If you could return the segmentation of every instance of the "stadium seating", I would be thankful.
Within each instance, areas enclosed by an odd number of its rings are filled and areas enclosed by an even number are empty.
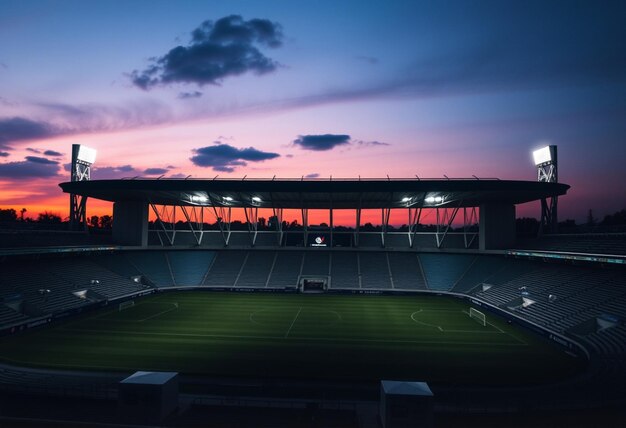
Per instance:
[[[303,259],[303,253],[298,251],[294,252],[277,252],[277,256],[270,275],[268,285],[274,287],[295,287],[297,283],[302,267]]]
[[[331,269],[332,273],[331,280],[331,288],[356,289],[360,288],[359,267],[359,262],[357,253],[353,252],[336,252],[331,255]]]
[[[20,323],[28,319],[27,316],[8,307],[0,305],[0,326],[7,326]]]
[[[390,269],[393,281],[394,288],[399,289],[426,289],[426,285],[417,254],[409,253],[389,253],[388,256]]]
[[[175,286],[196,286],[201,285],[216,254],[214,251],[167,251],[166,256],[169,262],[174,280]]]
[[[240,273],[247,256],[249,252],[241,251],[221,251],[223,252],[218,252],[202,285],[210,286],[227,287],[232,287],[235,283]]]
[[[520,242],[517,247],[521,249],[529,249],[549,251],[570,252],[588,254],[611,254],[613,255],[626,254],[626,234],[622,233],[614,233],[610,234],[584,234],[580,235],[574,234],[550,235],[544,235],[538,238],[527,239]]]
[[[302,270],[302,275],[316,275],[325,276],[329,275],[330,271],[330,267],[329,262],[330,260],[328,252],[324,251],[322,252],[310,251],[305,253],[304,258],[304,262]]]
[[[426,276],[428,289],[435,290],[447,291],[457,282],[468,269],[473,261],[475,255],[468,255],[450,254],[446,255],[425,253],[420,255],[421,265]]]
[[[392,287],[391,278],[389,270],[389,265],[386,252],[364,252],[359,254],[359,264],[361,271],[361,278],[362,288],[385,289],[391,289]]]
[[[165,252],[143,251],[130,251],[124,254],[128,259],[137,269],[143,273],[157,286],[173,286],[174,282],[169,264]]]
[[[256,251],[252,252],[248,252],[247,255],[244,266],[235,282],[235,286],[240,287],[249,287],[262,288],[266,286],[270,272],[272,268],[276,255],[275,251]]]

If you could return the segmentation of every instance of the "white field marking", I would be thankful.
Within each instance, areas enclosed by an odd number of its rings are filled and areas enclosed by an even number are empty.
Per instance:
[[[502,330],[496,326],[490,323],[486,322],[498,331],[485,331],[475,330],[449,329],[445,329],[438,325],[431,324],[415,319],[415,315],[419,313],[424,311],[433,312],[451,312],[455,313],[458,311],[452,310],[427,310],[421,309],[416,311],[411,314],[411,318],[414,322],[431,327],[435,327],[442,332],[455,333],[488,334],[504,334],[512,337],[523,344],[527,345],[527,343],[516,337]],[[462,311],[463,313],[468,314],[466,311]]]
[[[148,317],[144,318],[145,319],[135,320],[138,322],[143,322],[153,318],[155,318],[166,313],[173,311],[178,309],[178,303],[170,303],[174,306],[172,308],[164,310]]]
[[[304,341],[317,342],[352,342],[357,343],[361,342],[366,343],[396,343],[419,344],[444,345],[466,345],[475,346],[481,344],[476,342],[438,341],[403,340],[383,339],[366,339],[339,337],[335,338],[319,337],[297,337],[273,336],[251,335],[229,335],[211,334],[189,333],[151,332],[142,332],[126,330],[85,329],[71,329],[60,327],[58,329],[70,332],[98,333],[115,334],[128,334],[150,336],[198,337],[225,339],[250,339],[279,340],[292,339]],[[498,343],[490,343],[489,346],[502,346],[506,347],[515,346],[527,346],[522,344]]]
[[[528,345],[528,343],[522,339],[519,338],[514,335],[503,330],[497,326],[490,322],[488,322],[485,316],[485,322],[496,329],[502,334],[504,334],[511,337],[522,344],[526,346]],[[469,316],[470,315],[468,311],[463,310],[461,311]]]
[[[326,326],[333,325],[338,322],[342,322],[343,320],[341,316],[337,311],[324,309],[314,308],[306,308],[309,310],[313,310],[319,313],[325,313],[325,312],[334,314],[337,318],[337,319],[326,324],[321,324]],[[255,320],[255,316],[263,312],[273,310],[270,308],[264,308],[250,313],[249,317],[249,321],[254,324],[262,326],[268,326],[262,322]]]
[[[285,338],[287,338],[290,332],[298,317],[302,310],[302,306],[301,306],[298,311],[291,324],[284,337]]]
[[[444,331],[441,326],[437,325],[435,325],[423,322],[416,319],[413,317],[418,313],[423,312],[423,309],[419,309],[421,310],[416,311],[411,314],[411,319],[415,322],[419,324],[420,324],[431,327],[435,327],[439,329],[439,330],[443,332]]]

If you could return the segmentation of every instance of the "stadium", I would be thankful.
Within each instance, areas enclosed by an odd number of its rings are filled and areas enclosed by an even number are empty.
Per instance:
[[[49,424],[72,409],[74,421],[103,424],[129,423],[192,426],[200,420],[212,426],[300,426],[406,426],[417,423],[441,426],[573,426],[618,420],[626,394],[626,270],[626,240],[623,234],[567,236],[550,235],[557,221],[557,201],[570,187],[556,181],[556,149],[553,145],[535,153],[538,182],[491,179],[304,179],[149,179],[89,180],[96,153],[83,146],[73,146],[72,181],[59,184],[70,197],[71,223],[80,230],[86,226],[87,199],[113,201],[112,244],[71,241],[86,232],[34,237],[38,245],[18,242],[22,237],[7,237],[1,253],[0,354],[3,398],[17,415],[37,413],[35,425]],[[516,237],[515,206],[532,201],[541,202],[543,237],[524,241]],[[176,398],[165,399],[124,389],[139,376],[153,386],[164,373],[176,380]],[[353,228],[336,224],[336,217],[354,216]],[[407,219],[403,227],[394,227],[389,219],[398,213]],[[327,221],[314,224],[308,220],[321,212]],[[364,224],[363,217],[380,217],[378,225]],[[426,216],[436,223],[425,227]]]

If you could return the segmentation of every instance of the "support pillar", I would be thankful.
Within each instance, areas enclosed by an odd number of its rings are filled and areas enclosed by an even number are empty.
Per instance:
[[[113,239],[115,243],[122,245],[143,246],[147,246],[148,240],[148,203],[139,201],[119,201],[114,203],[113,210]]]
[[[500,249],[504,249],[513,247],[516,239],[515,206],[512,204],[486,204],[479,207],[479,250]]]

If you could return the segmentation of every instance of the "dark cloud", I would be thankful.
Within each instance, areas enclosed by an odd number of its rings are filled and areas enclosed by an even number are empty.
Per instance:
[[[144,173],[148,175],[160,175],[164,174],[168,172],[168,169],[164,168],[148,168],[144,170]]]
[[[388,143],[376,141],[368,141],[356,140],[355,143],[359,146],[363,147],[374,146],[390,146],[390,144]]]
[[[51,160],[50,160],[46,158],[35,156],[26,156],[25,159],[30,162],[35,163],[53,165],[57,165],[60,163],[59,162]]]
[[[158,85],[166,85],[172,83],[194,83],[199,85],[212,84],[220,84],[224,78],[250,72],[260,75],[274,71],[279,66],[277,62],[265,56],[257,47],[262,46],[275,48],[281,45],[283,36],[280,24],[262,19],[253,19],[246,21],[239,15],[231,15],[215,21],[205,21],[192,32],[192,41],[186,46],[177,46],[161,57],[153,59],[151,64],[142,71],[134,70],[130,75],[133,83],[140,88],[146,90]]]
[[[232,172],[239,166],[246,166],[248,162],[260,162],[281,156],[278,153],[264,152],[251,147],[240,149],[227,144],[216,142],[218,144],[192,150],[196,154],[189,159],[196,165],[203,167],[211,167],[214,171],[227,172]]]
[[[57,131],[49,124],[19,117],[15,117],[11,118],[0,118],[0,149],[9,149],[8,143],[14,142],[46,138],[56,135]]]
[[[49,156],[53,156],[57,157],[62,156],[62,153],[52,150],[45,150],[43,153],[44,155]]]
[[[26,178],[45,178],[57,176],[59,171],[59,163],[44,158],[40,158],[32,156],[28,156],[22,161],[4,163],[0,163],[0,177],[9,179]]]
[[[320,174],[318,173],[310,173],[304,176],[306,178],[316,178],[320,177]]]
[[[142,171],[136,169],[130,165],[124,165],[120,166],[112,166],[92,167],[92,179],[115,179],[127,177],[131,176],[140,176],[142,173]]]
[[[27,150],[25,151],[28,151],[34,153],[40,154],[41,152],[41,150],[34,148],[29,147],[25,149]]]
[[[202,97],[203,93],[199,91],[193,91],[191,92],[182,92],[178,94],[178,98],[181,99],[190,99]]]
[[[321,135],[300,135],[297,139],[293,141],[293,144],[307,150],[322,151],[330,150],[336,147],[350,144],[350,136],[343,134],[325,134]]]
[[[10,154],[8,152],[0,151],[0,157],[8,157]]]

